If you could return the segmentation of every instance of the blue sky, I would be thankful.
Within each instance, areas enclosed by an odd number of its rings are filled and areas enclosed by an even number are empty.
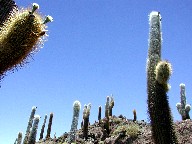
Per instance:
[[[54,22],[48,24],[49,36],[42,49],[29,60],[30,63],[26,65],[21,69],[16,72],[5,77],[1,83],[0,93],[1,97],[0,112],[0,138],[1,144],[7,144],[14,143],[19,131],[25,133],[32,106],[38,106],[36,113],[42,117],[40,121],[37,138],[39,138],[39,132],[41,128],[45,114],[54,113],[51,136],[56,132],[56,136],[60,136],[65,132],[69,132],[72,119],[72,105],[75,100],[79,100],[82,105],[79,122],[82,120],[82,114],[83,104],[92,103],[90,118],[91,123],[97,120],[98,108],[101,104],[102,108],[102,118],[104,114],[104,107],[107,95],[113,94],[115,102],[113,110],[113,114],[118,115],[122,114],[128,118],[133,118],[132,110],[136,109],[139,120],[147,120],[147,113],[146,62],[148,46],[149,27],[148,16],[151,11],[155,10],[161,12],[162,20],[163,43],[162,46],[162,58],[170,61],[173,67],[173,74],[170,80],[171,89],[168,94],[174,120],[180,120],[181,118],[175,106],[177,102],[180,102],[180,83],[186,83],[186,94],[188,103],[192,104],[192,82],[191,78],[192,64],[192,27],[192,19],[191,15],[192,11],[192,5],[190,0],[181,1],[177,0],[171,0],[167,2],[147,0],[117,0],[84,0],[74,1],[60,0],[54,1],[49,0],[45,1],[41,0],[16,0],[17,4],[21,7],[29,7],[34,1],[40,5],[40,10],[43,15],[50,15],[54,18]],[[44,135],[46,135],[47,127],[46,123],[46,127]]]

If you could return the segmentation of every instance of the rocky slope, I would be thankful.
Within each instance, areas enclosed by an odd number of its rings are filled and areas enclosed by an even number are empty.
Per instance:
[[[152,137],[150,124],[147,123],[143,121],[137,121],[133,122],[132,120],[128,119],[127,119],[121,115],[121,116],[118,117],[114,116],[110,118],[110,132],[108,133],[104,127],[106,127],[104,125],[105,119],[102,119],[100,123],[98,122],[93,123],[95,124],[89,125],[89,129],[88,138],[86,141],[83,137],[83,133],[82,129],[78,130],[77,132],[76,139],[76,143],[79,144],[154,144]],[[183,121],[175,122],[175,128],[178,138],[180,144],[192,144],[192,120],[187,120]],[[60,137],[46,140],[42,140],[38,142],[35,143],[37,144],[66,144],[65,141],[66,140],[69,133],[65,133]]]

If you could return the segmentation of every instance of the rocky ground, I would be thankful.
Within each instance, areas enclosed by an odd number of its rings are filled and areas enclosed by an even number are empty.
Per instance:
[[[82,129],[81,129],[77,131],[77,135],[76,144],[154,144],[154,143],[151,136],[151,129],[150,125],[143,121],[138,121],[132,122],[134,121],[124,118],[126,117],[121,116],[117,117],[114,116],[110,118],[110,129],[109,134],[104,127],[104,125],[105,119],[102,119],[100,123],[98,122],[93,123],[95,124],[89,125],[89,128],[88,139],[85,141],[83,137],[83,133]],[[175,122],[175,129],[178,136],[179,144],[192,144],[192,120],[187,120],[183,121]],[[38,142],[35,143],[37,144],[66,144],[65,141],[66,140],[69,133],[65,133],[60,137],[46,140],[42,140]]]

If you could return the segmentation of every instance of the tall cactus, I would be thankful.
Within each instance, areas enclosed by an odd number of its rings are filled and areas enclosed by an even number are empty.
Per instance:
[[[47,115],[46,113],[44,120],[41,130],[40,136],[39,140],[43,139],[43,135],[46,122],[47,116]]]
[[[40,118],[40,116],[39,115],[35,115],[34,118],[34,123],[31,131],[30,134],[28,142],[28,144],[35,144],[36,140],[37,131]]]
[[[109,116],[109,108],[110,102],[110,98],[111,97],[107,96],[107,100],[105,106],[105,117],[108,118]]]
[[[42,45],[44,36],[46,31],[46,27],[45,23],[53,20],[50,16],[44,21],[41,15],[35,10],[39,8],[38,4],[34,3],[33,2],[33,6],[32,10],[28,9],[23,9],[17,10],[14,1],[7,0],[9,1],[2,0],[0,5],[2,5],[5,10],[4,13],[1,14],[0,19],[0,25],[2,22],[2,26],[0,28],[0,79],[2,79],[6,73],[8,71],[16,69],[24,64],[29,56],[37,50],[38,46]]]
[[[110,97],[109,110],[109,116],[112,116],[112,110],[114,106],[114,99],[112,93]]]
[[[114,106],[114,99],[112,94],[111,96],[107,96],[107,100],[105,106],[105,117],[113,116],[112,115],[112,109]]]
[[[161,16],[159,12],[154,11],[150,13],[149,20],[150,25],[149,42],[148,56],[147,63],[147,81],[148,101],[147,99],[148,105],[148,111],[151,122],[152,130],[152,135],[154,140],[156,144],[177,144],[178,142],[174,129],[173,125],[173,121],[166,92],[167,92],[169,87],[167,83],[171,74],[171,65],[166,61],[161,61],[161,43],[162,39],[161,34]]]
[[[100,124],[101,118],[101,114],[102,106],[99,106],[98,115],[98,120]]]
[[[192,107],[188,104],[186,104],[186,97],[185,88],[185,84],[181,83],[180,86],[180,94],[181,102],[176,104],[176,106],[178,110],[178,111],[181,115],[182,116],[182,120],[190,119],[189,112],[191,108]]]
[[[81,103],[79,101],[75,101],[73,104],[73,115],[71,127],[70,133],[68,137],[68,142],[70,143],[75,142],[76,138],[76,134],[78,123],[80,110],[81,108]]]
[[[30,130],[32,126],[34,117],[37,107],[35,106],[33,106],[32,109],[29,119],[27,128],[25,136],[23,142],[23,144],[27,144],[28,142],[29,137],[30,133]]]
[[[136,121],[137,119],[137,114],[135,108],[133,111],[133,117],[134,115],[133,121]]]
[[[83,120],[84,124],[83,127],[83,136],[87,141],[88,137],[88,130],[89,120],[91,105],[91,103],[87,104],[89,105],[84,105],[83,114]]]
[[[49,139],[50,138],[51,130],[52,123],[53,117],[53,113],[50,113],[49,121],[47,131],[46,139]]]

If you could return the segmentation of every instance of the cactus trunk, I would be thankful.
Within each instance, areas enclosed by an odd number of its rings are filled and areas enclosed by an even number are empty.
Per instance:
[[[159,12],[152,12],[150,15],[150,25],[149,46],[148,52],[147,69],[147,83],[148,101],[147,99],[148,105],[148,111],[151,122],[152,130],[152,135],[154,140],[156,144],[176,144],[178,143],[173,126],[173,122],[170,109],[166,92],[167,92],[167,85],[161,84],[156,78],[156,74],[159,72],[155,72],[157,64],[161,61],[161,17]]]

